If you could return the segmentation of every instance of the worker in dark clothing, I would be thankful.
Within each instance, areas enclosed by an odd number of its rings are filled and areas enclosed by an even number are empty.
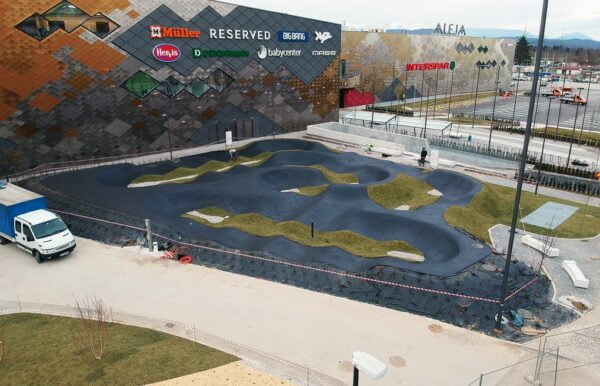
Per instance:
[[[420,166],[424,166],[426,161],[425,162],[428,153],[425,147],[423,147],[421,151],[420,156],[419,164]]]

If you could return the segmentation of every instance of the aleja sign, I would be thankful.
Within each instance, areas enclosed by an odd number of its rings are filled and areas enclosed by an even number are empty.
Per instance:
[[[160,44],[155,47],[152,51],[153,57],[162,62],[169,63],[177,61],[181,56],[181,52],[179,48],[174,45],[170,44]]]
[[[149,27],[150,31],[150,36],[152,39],[173,38],[183,38],[198,39],[201,35],[201,31],[191,30],[187,28],[173,27],[165,27],[156,25],[152,25]]]
[[[416,71],[437,70],[441,70],[446,69],[455,70],[455,62],[453,61],[451,62],[443,62],[421,63],[410,63],[406,65],[406,71]]]

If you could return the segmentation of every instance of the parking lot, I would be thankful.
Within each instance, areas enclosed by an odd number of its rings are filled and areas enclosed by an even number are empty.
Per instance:
[[[592,83],[590,87],[589,99],[587,106],[577,106],[570,104],[559,103],[558,99],[554,99],[551,103],[549,98],[541,97],[536,104],[535,123],[544,126],[548,117],[549,127],[573,128],[577,114],[576,130],[580,130],[583,126],[584,130],[600,131],[600,84]],[[513,119],[513,110],[515,120],[525,122],[527,118],[529,105],[529,98],[522,93],[531,89],[531,82],[523,82],[519,83],[519,92],[516,98],[516,106],[514,96],[506,98],[498,97],[496,101],[495,117],[507,119]],[[482,103],[477,103],[476,115],[492,116],[493,110],[493,100],[488,99]],[[582,97],[586,99],[588,83],[580,83],[570,82],[564,87],[572,87],[577,94],[580,90]],[[474,104],[469,106],[452,109],[452,113],[474,114]],[[555,83],[553,87],[561,87],[562,83]],[[547,115],[550,106],[550,116]]]

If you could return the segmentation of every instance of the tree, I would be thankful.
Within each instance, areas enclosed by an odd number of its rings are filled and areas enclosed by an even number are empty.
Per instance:
[[[79,318],[76,324],[71,331],[73,338],[84,348],[89,349],[94,357],[99,360],[102,359],[107,343],[107,334],[108,326],[112,317],[112,313],[110,309],[105,306],[102,300],[93,296],[82,301],[75,299],[75,304]]]
[[[528,42],[526,37],[522,36],[518,41],[516,45],[515,52],[515,58],[514,63],[518,65],[527,65],[531,64],[531,56],[530,51],[531,47]]]

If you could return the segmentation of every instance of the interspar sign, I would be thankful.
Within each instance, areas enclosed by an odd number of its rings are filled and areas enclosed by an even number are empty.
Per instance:
[[[170,44],[161,44],[154,47],[152,51],[153,57],[162,62],[169,63],[174,62],[181,57],[181,52],[179,48],[174,45]]]
[[[406,65],[406,71],[421,71],[434,70],[447,69],[454,70],[455,66],[455,62],[454,61],[450,62],[443,62],[421,63],[410,63]]]

